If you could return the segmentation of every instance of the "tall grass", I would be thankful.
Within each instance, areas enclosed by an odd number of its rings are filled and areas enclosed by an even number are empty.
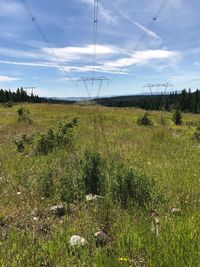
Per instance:
[[[34,124],[17,123],[16,118],[17,105],[6,109],[0,106],[0,141],[0,266],[100,266],[145,266],[137,262],[144,259],[147,266],[199,267],[199,223],[200,219],[199,206],[200,196],[199,183],[200,176],[199,159],[199,143],[191,138],[196,130],[196,123],[199,119],[199,115],[184,114],[184,124],[177,127],[171,120],[172,113],[158,112],[150,113],[153,126],[149,127],[138,127],[137,120],[144,112],[140,110],[130,108],[122,109],[100,108],[103,118],[101,127],[104,131],[104,135],[99,138],[98,151],[94,149],[94,134],[91,122],[91,115],[95,106],[30,105],[25,105],[34,120]],[[69,146],[65,144],[55,146],[55,139],[50,137],[54,148],[46,153],[33,153],[34,143],[26,144],[20,153],[16,150],[16,135],[20,137],[18,141],[31,136],[46,135],[53,136],[47,131],[52,128],[55,136],[59,130],[58,123],[64,124],[79,116],[78,126],[73,133],[73,145]],[[102,248],[96,248],[94,233],[103,225],[110,237],[110,242]],[[69,243],[70,236],[74,234],[82,235],[90,245],[72,250]],[[67,215],[59,219],[50,212],[50,207],[62,203],[67,207]],[[150,215],[152,209],[156,211],[160,224],[159,236],[155,236],[153,219]],[[86,194],[98,194],[102,196],[98,201],[88,202],[84,199]],[[176,214],[171,213],[171,208],[179,208],[180,212]],[[99,127],[97,120],[94,126]],[[52,146],[48,144],[47,149]]]

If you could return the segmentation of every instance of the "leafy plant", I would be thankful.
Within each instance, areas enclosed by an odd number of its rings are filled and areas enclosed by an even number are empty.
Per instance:
[[[172,118],[173,122],[177,125],[181,125],[182,123],[182,114],[180,109],[178,108],[176,108],[173,113]]]
[[[122,165],[118,165],[115,171],[115,181],[113,181],[113,185],[112,191],[113,189],[114,198],[118,200],[122,205],[123,207],[127,207],[129,203],[135,203],[140,206],[143,206],[151,204],[156,204],[158,198],[157,195],[156,190],[155,183],[154,179],[151,178],[146,175],[142,174],[135,170],[136,169],[126,167]]]
[[[199,142],[200,142],[200,121],[198,125],[196,128],[196,130],[193,136],[193,140],[194,139]]]
[[[83,177],[85,185],[85,190],[87,194],[101,194],[102,190],[103,180],[103,161],[101,158],[100,154],[97,152],[92,152],[87,150],[85,153],[84,158],[84,163],[83,170],[84,168],[83,174],[84,172]]]
[[[35,150],[37,154],[42,154],[46,155],[51,152],[57,147],[63,147],[61,146],[71,145],[73,142],[73,138],[74,132],[73,134],[74,128],[78,125],[77,120],[78,122],[77,118],[73,118],[72,121],[64,124],[62,123],[59,124],[59,127],[57,131],[50,129],[48,130],[47,134],[41,134],[38,138],[36,142]]]
[[[146,112],[145,111],[144,115],[138,118],[137,123],[139,126],[151,126],[153,124],[150,118],[148,113]]]
[[[24,151],[26,147],[26,145],[31,145],[33,143],[34,139],[34,135],[33,135],[29,137],[25,134],[23,134],[20,138],[15,140],[15,143],[17,147],[17,151],[21,153],[24,152]]]
[[[3,104],[5,105],[2,105],[6,108],[10,108],[14,106],[16,104],[12,101],[9,101]]]
[[[27,123],[32,123],[32,121],[30,117],[30,113],[29,110],[23,107],[19,108],[17,111],[18,117],[18,121],[29,122]]]

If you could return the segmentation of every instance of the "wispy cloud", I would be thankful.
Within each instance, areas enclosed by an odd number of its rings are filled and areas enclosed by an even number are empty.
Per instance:
[[[4,82],[2,83],[6,82],[10,82],[14,81],[21,80],[21,78],[12,77],[8,76],[0,76],[0,82]]]
[[[159,40],[161,40],[159,36],[154,32],[145,27],[139,23],[133,20],[131,20],[135,25],[143,31],[149,36],[155,38]]]
[[[104,65],[116,67],[120,68],[125,67],[126,67],[134,65],[139,65],[148,64],[150,61],[155,60],[174,60],[174,58],[178,58],[180,57],[180,53],[178,51],[158,50],[146,50],[142,51],[138,51],[136,52],[130,57],[121,58],[117,60],[108,62]]]
[[[99,53],[105,53],[108,57],[102,60],[95,67],[95,68],[91,65],[89,65],[83,61],[85,54],[90,53],[90,50],[83,48],[83,50],[75,48],[70,47],[69,50],[71,50],[75,53],[70,61],[66,63],[66,57],[62,63],[64,64],[59,64],[52,61],[42,61],[28,62],[14,61],[0,60],[0,64],[20,65],[33,67],[37,67],[54,68],[58,69],[62,71],[73,72],[78,72],[80,73],[96,71],[96,72],[109,73],[114,73],[112,74],[118,73],[121,68],[120,74],[128,74],[128,68],[132,66],[146,65],[151,64],[153,65],[158,62],[161,62],[161,65],[171,64],[180,58],[180,54],[178,51],[158,50],[148,50],[138,51],[134,53],[129,57],[122,57],[121,54],[115,54],[118,49],[116,48],[112,50],[102,49],[104,46],[99,50]],[[59,57],[63,56],[63,59],[66,53],[65,49],[58,53]],[[114,58],[111,60],[109,57],[114,54]],[[81,63],[80,65],[80,60],[81,58]],[[78,57],[79,61],[77,62]],[[45,58],[49,58],[48,56]]]
[[[102,4],[99,3],[99,14],[104,20],[106,22],[109,24],[117,24],[117,20],[116,16],[113,15],[110,10],[104,8]],[[94,1],[92,0],[79,0],[83,3],[93,7],[94,5]]]
[[[20,1],[16,1],[8,0],[10,1],[4,0],[0,0],[0,7],[1,13],[1,17],[9,16],[13,15],[18,16],[22,15],[25,11],[22,4],[21,5]]]

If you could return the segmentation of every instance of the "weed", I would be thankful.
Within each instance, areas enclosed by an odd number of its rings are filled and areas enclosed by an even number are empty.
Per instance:
[[[93,152],[87,150],[84,155],[84,164],[83,168],[84,168],[83,174],[83,178],[85,183],[85,190],[87,194],[101,194],[102,190],[103,180],[103,174],[102,176],[103,170],[103,162],[99,153]]]

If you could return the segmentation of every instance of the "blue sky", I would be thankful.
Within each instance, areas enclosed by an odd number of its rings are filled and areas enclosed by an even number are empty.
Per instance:
[[[148,83],[160,83],[169,82],[174,84],[177,90],[190,87],[194,90],[200,87],[200,21],[199,16],[200,0],[169,0],[156,21],[154,21],[151,28],[148,28],[163,0],[117,0],[113,1],[99,0],[99,10],[96,66],[95,77],[103,76],[111,80],[108,84],[104,82],[100,95],[115,95],[132,94],[141,92],[144,85]],[[36,86],[35,92],[41,96],[58,96],[62,97],[75,96],[88,96],[83,83],[79,83],[78,89],[75,82],[81,77],[91,77],[93,73],[93,0],[26,0],[37,23],[32,21],[32,17],[24,5],[25,0],[0,0],[0,88],[15,89],[20,86]],[[91,95],[96,96],[98,88],[98,82],[88,85]],[[137,45],[143,34],[143,41]],[[41,36],[40,28],[44,35]]]

